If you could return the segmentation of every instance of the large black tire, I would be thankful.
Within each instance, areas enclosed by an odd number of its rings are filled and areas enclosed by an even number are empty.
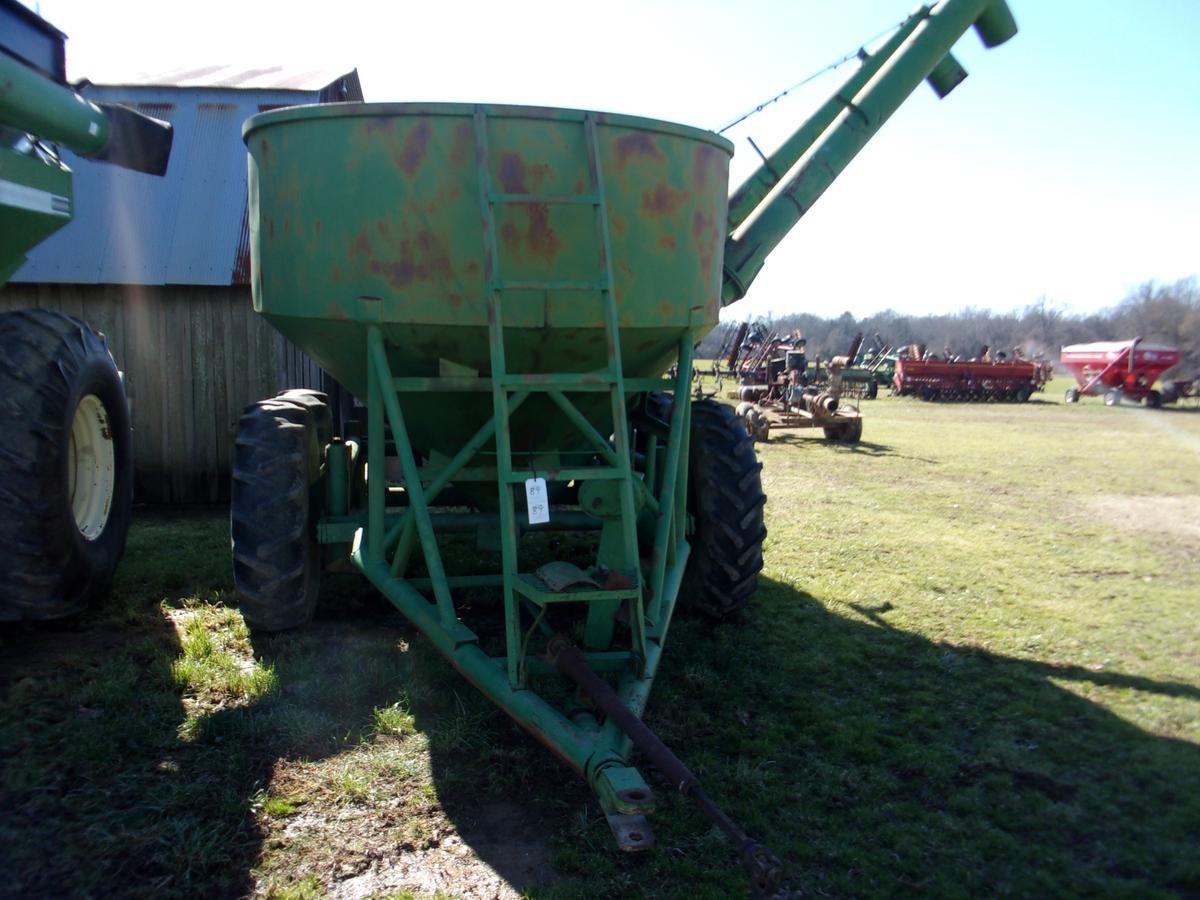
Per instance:
[[[283,397],[248,405],[238,423],[231,491],[231,537],[235,586],[244,619],[252,631],[273,632],[301,626],[311,620],[317,603],[322,553],[316,538],[316,523],[320,516],[324,444],[318,437],[325,419],[318,403]]]
[[[763,566],[762,547],[766,532],[762,513],[766,499],[761,482],[761,467],[744,424],[730,407],[710,400],[693,401],[690,437],[688,503],[694,526],[690,554],[679,600],[716,618],[727,618],[744,607],[756,590],[758,573]]]
[[[0,620],[33,620],[57,618],[79,612],[108,589],[125,545],[131,514],[133,487],[133,454],[129,410],[121,378],[103,337],[75,317],[33,308],[0,314],[0,577]]]

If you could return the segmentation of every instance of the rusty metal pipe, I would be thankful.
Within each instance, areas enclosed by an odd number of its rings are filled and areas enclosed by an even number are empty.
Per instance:
[[[767,897],[778,889],[782,876],[782,864],[768,849],[745,833],[705,792],[692,772],[620,699],[613,689],[588,666],[582,653],[564,635],[556,635],[548,642],[547,657],[563,674],[572,679],[600,710],[626,734],[634,744],[680,793],[691,798],[702,812],[728,836],[736,848],[757,892]]]

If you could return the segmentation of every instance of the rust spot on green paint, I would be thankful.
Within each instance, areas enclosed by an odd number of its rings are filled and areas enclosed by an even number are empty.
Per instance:
[[[529,193],[525,178],[526,174],[524,162],[518,154],[513,152],[502,153],[499,160],[499,180],[504,191],[508,193]]]
[[[696,189],[703,189],[708,183],[710,175],[716,176],[721,172],[723,155],[717,149],[706,144],[701,144],[695,148],[693,156],[693,184]],[[721,181],[723,190],[725,182]]]
[[[674,308],[672,304],[668,302],[663,302],[658,307],[658,313],[664,322],[670,322]]]
[[[609,221],[613,235],[621,238],[625,237],[628,228],[626,220],[621,216],[614,213],[610,213]]]
[[[398,154],[394,154],[395,161],[399,168],[411,177],[416,173],[424,161],[428,153],[428,146],[432,131],[430,124],[423,120],[405,137],[402,147]]]
[[[274,218],[268,218],[268,237],[272,240],[274,237],[275,227],[275,223]]]
[[[394,126],[396,121],[393,117],[380,116],[368,119],[364,125],[364,129],[367,134],[380,133],[390,133],[394,130]]]
[[[463,122],[456,126],[449,156],[450,161],[456,165],[462,165],[470,161],[474,140],[472,130],[469,124]]]
[[[715,219],[711,216],[706,216],[702,211],[698,210],[694,212],[691,233],[693,243],[700,256],[701,267],[706,276],[711,271],[716,237]]]
[[[314,232],[315,238],[319,240],[321,236],[322,226],[322,222],[319,218],[314,221]]]
[[[452,307],[456,309],[461,309],[465,302],[465,298],[461,293],[452,292],[447,295],[447,300]]]
[[[552,261],[556,257],[560,247],[560,242],[555,233],[549,224],[549,210],[547,204],[527,204],[529,219],[529,224],[526,235],[530,250],[534,254],[542,257],[548,261]]]
[[[368,265],[368,272],[386,277],[391,286],[397,289],[403,289],[415,282],[430,282],[449,279],[451,274],[449,247],[445,237],[428,230],[420,230],[413,239],[404,239],[399,242],[398,252],[390,258],[372,258]]]
[[[371,246],[365,225],[350,246],[349,256],[352,260],[356,255],[369,256],[371,253]]]
[[[269,144],[265,137],[260,139],[260,151],[261,159],[264,164],[266,163],[269,155]]]
[[[477,275],[480,270],[480,264],[473,260],[466,264],[465,269],[466,272],[471,275]]]
[[[616,140],[615,145],[618,167],[623,170],[628,162],[637,157],[645,157],[661,161],[664,157],[655,144],[651,135],[645,132],[634,132]]]
[[[500,236],[506,247],[515,252],[519,249],[520,243],[520,233],[516,225],[510,221],[506,221],[500,230]]]
[[[685,196],[682,191],[677,191],[660,182],[653,191],[644,191],[642,195],[642,211],[649,216],[660,216],[674,214],[683,203]]]
[[[673,250],[677,249],[677,239],[672,235],[662,235],[658,241],[658,246],[667,250]]]

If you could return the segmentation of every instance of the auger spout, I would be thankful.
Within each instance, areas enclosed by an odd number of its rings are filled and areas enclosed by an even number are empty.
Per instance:
[[[862,64],[838,92],[811,117],[731,197],[729,211],[729,237],[726,241],[722,306],[741,299],[775,247],[922,81],[928,81],[942,98],[967,75],[950,53],[957,40],[973,26],[986,47],[994,47],[1012,37],[1018,29],[1005,0],[945,0],[934,7],[921,7],[907,19],[875,55],[861,53]],[[779,189],[787,171],[807,155],[802,167]]]

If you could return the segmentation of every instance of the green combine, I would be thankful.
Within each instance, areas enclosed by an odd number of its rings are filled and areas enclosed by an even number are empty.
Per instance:
[[[0,620],[48,619],[78,612],[107,588],[124,547],[132,501],[133,463],[129,413],[123,385],[103,337],[78,318],[40,309],[0,313],[0,567],[7,579],[0,597]],[[172,126],[120,106],[91,103],[66,85],[63,35],[20,4],[6,0],[0,7],[0,190],[0,284],[6,283],[25,261],[27,251],[71,221],[73,212],[72,173],[59,154],[60,145],[89,158],[156,175],[165,173],[172,141]]]

